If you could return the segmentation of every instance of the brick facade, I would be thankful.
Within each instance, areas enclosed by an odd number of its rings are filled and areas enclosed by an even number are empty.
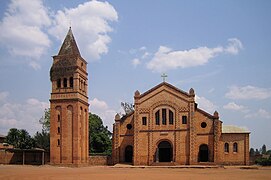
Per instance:
[[[71,29],[69,29],[68,33],[57,56],[53,56],[53,64],[50,71],[50,76],[52,84],[52,91],[50,101],[50,163],[54,165],[70,165],[79,166],[88,164],[89,145],[88,134],[88,92],[87,63],[81,56],[72,33]]]
[[[189,165],[205,163],[218,164],[237,164],[248,165],[249,161],[249,132],[243,132],[226,133],[222,132],[222,121],[219,120],[219,116],[217,112],[212,115],[198,108],[195,102],[195,94],[192,87],[188,93],[178,89],[170,84],[164,82],[142,94],[136,91],[134,97],[134,112],[121,117],[116,115],[113,127],[112,160],[113,164],[124,162],[130,162],[136,165],[152,165],[163,162],[168,162],[177,165]],[[229,152],[225,152],[225,143],[229,143]],[[233,143],[237,146],[233,153]]]

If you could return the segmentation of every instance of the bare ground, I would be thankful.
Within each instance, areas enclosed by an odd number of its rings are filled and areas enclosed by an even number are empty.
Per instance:
[[[153,168],[149,167],[141,168],[133,168],[125,167],[125,168],[105,166],[97,167],[93,167],[71,168],[65,167],[43,166],[32,166],[10,165],[0,165],[0,180],[19,179],[36,180],[40,179],[69,180],[77,179],[76,180],[86,179],[95,180],[134,180],[138,179],[143,180],[162,180],[193,179],[208,180],[212,179],[217,180],[222,180],[226,179],[230,180],[239,179],[237,180],[244,179],[248,180],[263,179],[271,179],[271,167],[258,167],[254,168],[242,169],[238,167],[212,168]]]

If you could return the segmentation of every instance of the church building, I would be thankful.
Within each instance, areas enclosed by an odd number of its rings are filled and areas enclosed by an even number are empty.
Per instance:
[[[225,164],[236,165],[249,165],[249,136],[250,132],[242,128],[235,126],[227,126],[222,124],[217,111],[211,114],[197,107],[195,100],[195,93],[192,88],[187,92],[181,90],[166,82],[163,82],[142,94],[138,90],[134,94],[134,111],[121,117],[117,114],[115,117],[115,122],[113,126],[112,157],[113,164],[126,162],[135,165],[211,165]]]
[[[81,56],[72,32],[71,28],[70,28],[57,56],[53,56],[53,63],[50,72],[50,77],[52,84],[52,89],[50,101],[50,163],[53,165],[64,165],[79,166],[88,164],[89,150],[88,125],[89,127],[88,114],[88,82],[87,63]]]

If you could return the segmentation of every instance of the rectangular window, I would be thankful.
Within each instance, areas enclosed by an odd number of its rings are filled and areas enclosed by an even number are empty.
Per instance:
[[[63,86],[66,87],[67,87],[67,78],[64,78],[63,82]]]
[[[182,116],[182,124],[187,124],[187,116]]]
[[[70,80],[70,87],[73,87],[73,77],[70,77],[69,82]]]
[[[60,139],[58,139],[57,142],[57,146],[60,146]]]
[[[58,134],[60,134],[60,127],[58,127]]]
[[[174,118],[173,113],[170,109],[169,111],[169,124],[171,124],[172,125],[174,121]]]
[[[147,125],[147,117],[142,117],[142,125]]]
[[[57,82],[57,88],[61,88],[61,79],[58,79]]]
[[[156,125],[160,125],[160,111],[159,110],[155,113],[155,117]]]
[[[166,125],[167,117],[166,119],[167,114],[166,113],[166,109],[162,109],[162,124],[165,125]]]

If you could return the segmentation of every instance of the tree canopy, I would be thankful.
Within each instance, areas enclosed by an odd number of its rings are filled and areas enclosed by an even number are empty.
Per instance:
[[[99,116],[95,114],[89,113],[89,139],[90,153],[98,153],[111,154],[112,149],[111,144],[112,146],[111,138],[112,134],[108,129],[108,128],[104,126],[102,120]]]
[[[27,131],[23,129],[19,130],[15,128],[11,128],[9,131],[7,136],[6,137],[6,143],[7,143],[14,146],[14,148],[25,149],[30,149],[34,147],[35,146],[35,142],[31,137]]]

